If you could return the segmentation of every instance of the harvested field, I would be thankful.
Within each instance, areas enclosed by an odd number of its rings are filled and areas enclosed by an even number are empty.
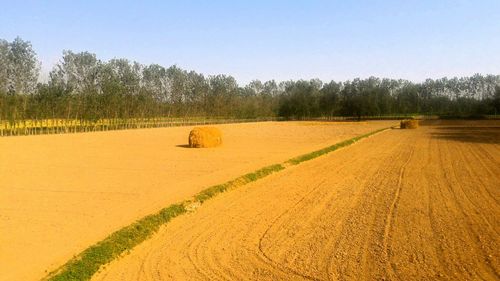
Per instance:
[[[37,280],[89,246],[103,239],[113,231],[161,208],[190,197],[205,187],[224,182],[241,175],[268,165],[282,162],[292,157],[318,149],[355,136],[397,124],[394,120],[345,124],[330,123],[305,125],[301,122],[272,122],[218,125],[224,136],[224,145],[215,149],[187,149],[187,137],[192,127],[186,127],[57,135],[49,135],[0,138],[0,259],[1,263],[0,280]]]
[[[164,227],[150,240],[140,245],[129,254],[113,262],[97,275],[94,280],[386,280],[498,280],[500,276],[499,248],[500,244],[500,204],[500,126],[499,122],[455,121],[425,121],[418,130],[390,130],[366,139],[357,144],[305,163],[293,167],[210,200],[195,212],[176,218]]]

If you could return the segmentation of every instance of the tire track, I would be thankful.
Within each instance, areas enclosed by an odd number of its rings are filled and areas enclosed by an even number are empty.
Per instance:
[[[318,190],[325,181],[320,182],[315,188],[312,189],[307,193],[288,209],[275,218],[260,237],[258,244],[258,248],[259,252],[264,260],[271,265],[282,271],[286,273],[290,273],[301,277],[308,280],[320,281],[321,279],[316,278],[316,277],[303,274],[276,261],[274,261],[271,257],[266,254],[263,248],[262,243],[263,239],[267,236],[270,230],[284,215],[288,214],[291,210],[296,208],[299,205],[310,195]]]
[[[485,258],[491,255],[484,246],[486,244],[481,239],[481,234],[486,230],[482,228],[480,232],[475,228],[471,225],[484,225],[486,229],[490,227],[488,220],[484,216],[484,212],[477,212],[473,218],[471,215],[476,210],[482,209],[474,203],[474,201],[469,194],[468,189],[464,188],[464,183],[459,178],[467,178],[471,177],[470,167],[467,165],[458,165],[456,164],[462,162],[467,162],[466,156],[464,154],[462,149],[458,149],[453,155],[458,155],[463,161],[450,161],[452,167],[452,176],[456,184],[454,186],[454,190],[458,190],[461,192],[452,192],[455,204],[457,205],[467,223],[465,225],[469,233],[470,240],[476,244],[476,247]],[[483,264],[483,265],[491,275],[499,279],[500,279],[500,275],[498,271],[488,263]],[[459,176],[458,172],[464,170],[469,175],[466,177]],[[457,145],[449,144],[445,146],[449,151],[451,147],[459,145]],[[478,219],[482,220],[484,223],[477,223]],[[460,193],[463,200],[458,199]],[[474,176],[473,180],[481,177]],[[486,201],[482,200],[483,205]],[[450,155],[453,153],[447,153]]]
[[[438,128],[425,126],[415,131],[391,130],[383,137],[371,138],[359,144],[286,170],[240,189],[233,190],[209,201],[195,212],[172,222],[145,246],[133,251],[131,255],[111,265],[94,280],[156,280],[379,280],[471,280],[476,279],[499,280],[496,253],[488,257],[500,242],[490,217],[500,213],[500,208],[487,194],[487,190],[496,190],[496,177],[487,176],[500,170],[488,157],[482,157],[482,150],[470,151],[478,144],[431,137]],[[482,147],[487,152],[495,151],[488,149],[500,145],[490,143]]]
[[[494,228],[486,216],[489,208],[485,208],[485,206],[491,207],[489,203],[490,196],[484,196],[485,193],[489,194],[485,187],[485,183],[481,174],[479,174],[472,166],[467,165],[460,167],[467,175],[466,177],[471,179],[475,181],[474,187],[475,185],[479,188],[476,190],[469,188],[465,189],[462,184],[460,186],[462,191],[467,199],[467,202],[475,208],[472,209],[483,210],[478,214],[488,228],[495,232],[496,235],[498,235],[498,231],[494,229]],[[458,150],[464,162],[476,162],[481,165],[483,165],[482,160],[472,150],[465,147]],[[471,156],[477,161],[473,161],[470,156]],[[469,151],[471,153],[466,154],[465,151]],[[475,194],[470,194],[472,192]]]
[[[384,259],[386,263],[386,268],[388,272],[390,278],[396,279],[397,275],[396,270],[390,261],[391,250],[389,246],[390,234],[392,230],[392,225],[394,224],[395,214],[397,210],[398,205],[402,188],[403,179],[406,168],[412,159],[414,153],[415,147],[413,143],[407,159],[401,167],[399,171],[399,176],[397,184],[397,188],[385,219],[386,223],[384,227],[383,244],[383,249]]]
[[[327,275],[330,280],[337,279],[347,279],[343,276],[348,276],[349,274],[346,267],[342,265],[344,259],[349,259],[350,254],[346,251],[355,251],[356,256],[360,259],[363,265],[365,265],[368,253],[367,248],[370,240],[367,235],[371,232],[378,232],[372,227],[363,231],[358,231],[358,235],[364,235],[358,239],[364,242],[362,248],[353,248],[350,237],[352,229],[360,229],[360,225],[369,225],[374,226],[379,210],[374,207],[380,199],[385,197],[385,192],[380,187],[389,185],[391,178],[387,173],[386,169],[397,164],[399,158],[403,155],[403,151],[397,151],[398,146],[390,146],[390,150],[380,162],[389,164],[389,166],[385,165],[375,166],[374,172],[365,172],[363,182],[357,183],[361,188],[361,193],[352,202],[347,209],[347,215],[345,216],[342,229],[335,241],[331,253],[327,258],[327,268],[326,266]],[[365,276],[369,276],[367,270],[366,266],[362,266],[363,274],[358,275],[358,277]],[[334,260],[338,261],[337,274],[332,271]],[[371,217],[370,222],[363,223],[358,220],[363,217]],[[404,142],[403,140],[397,139],[398,143]]]
[[[457,163],[467,163],[458,149],[454,149],[457,143],[447,139],[440,142],[444,143],[438,147],[439,151],[439,158],[440,166],[443,168],[441,172],[442,176],[438,179],[442,184],[443,190],[447,193],[442,193],[441,197],[449,203],[449,212],[458,218],[460,223],[453,227],[456,235],[452,237],[451,241],[443,241],[447,244],[456,246],[463,240],[467,241],[475,246],[471,250],[479,252],[481,256],[486,257],[489,255],[482,246],[482,242],[478,239],[479,234],[475,228],[470,225],[478,225],[477,221],[471,218],[471,214],[475,214],[475,208],[470,208],[471,202],[461,182],[467,179],[467,177],[459,177],[458,170],[462,169],[462,165],[457,165]],[[466,274],[467,279],[476,279],[478,274],[463,266],[464,257],[460,255],[447,258],[452,262],[455,269]],[[497,272],[493,268],[486,264],[482,264],[482,267],[487,266],[486,270],[490,276],[498,276]],[[483,216],[479,212],[476,216]],[[453,231],[450,229],[446,229],[447,232]],[[470,251],[468,254],[473,255]],[[454,159],[451,158],[453,155]]]

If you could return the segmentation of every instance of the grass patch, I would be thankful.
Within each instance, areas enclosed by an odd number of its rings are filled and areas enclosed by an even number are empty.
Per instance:
[[[90,280],[93,275],[98,271],[100,267],[110,262],[125,252],[129,251],[137,245],[151,237],[162,225],[167,223],[172,219],[187,212],[186,206],[194,202],[189,200],[178,204],[174,204],[161,210],[157,213],[147,216],[115,232],[103,240],[88,248],[55,271],[50,273],[44,280],[57,281],[82,280]],[[210,187],[200,192],[194,196],[194,201],[202,204],[207,200],[217,195],[230,189],[235,188],[260,179],[285,169],[287,164],[296,165],[302,162],[310,160],[352,144],[361,139],[365,138],[389,128],[385,128],[350,139],[316,151],[293,158],[281,164],[277,164],[268,166],[236,178],[228,182]]]
[[[186,201],[182,203],[171,205],[155,214],[147,216],[134,223],[119,230],[112,234],[102,241],[88,248],[57,270],[49,274],[45,280],[56,281],[83,280],[90,280],[93,275],[98,271],[100,267],[112,261],[123,253],[131,250],[132,248],[151,237],[162,225],[168,223],[171,219],[187,212],[186,205],[192,201]],[[195,201],[201,203],[231,188],[235,188],[257,180],[276,172],[283,170],[285,168],[280,164],[275,164],[241,176],[226,183],[210,187],[200,192],[194,197]]]
[[[302,155],[299,156],[291,159],[285,162],[285,164],[294,165],[300,164],[301,163],[305,161],[308,161],[336,150],[340,148],[348,146],[362,139],[370,136],[377,133],[385,130],[389,128],[383,128],[363,135],[346,140],[328,147]]]
[[[175,204],[161,210],[157,213],[145,217],[132,224],[121,229],[115,232],[103,240],[88,248],[57,270],[49,275],[46,279],[55,281],[78,280],[88,280],[98,271],[101,266],[110,262],[124,252],[130,250],[135,246],[147,239],[158,230],[160,226],[166,223],[175,217],[186,212],[186,210],[183,204]]]
[[[228,182],[223,184],[213,186],[206,189],[195,195],[195,201],[202,203],[218,194],[223,192],[229,189],[244,185],[262,178],[273,173],[278,172],[286,168],[280,164],[276,164],[274,165],[268,166],[258,170],[251,173],[246,174]]]

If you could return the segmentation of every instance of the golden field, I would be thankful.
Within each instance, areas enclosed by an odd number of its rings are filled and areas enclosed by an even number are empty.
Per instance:
[[[94,281],[109,280],[498,280],[500,269],[499,250],[500,184],[500,123],[496,121],[437,121],[423,122],[418,130],[393,129],[377,134],[354,145],[293,167],[219,196],[203,205],[195,212],[180,217],[165,226],[151,239],[138,246],[129,254],[114,261],[94,277]]]
[[[272,122],[216,125],[224,134],[223,146],[212,149],[187,149],[187,137],[192,127],[183,127],[99,132],[84,134],[64,134],[0,138],[0,205],[2,209],[0,219],[0,259],[5,270],[0,270],[0,280],[37,280],[89,246],[101,240],[114,231],[165,206],[182,200],[209,186],[223,182],[250,171],[272,164],[381,128],[397,125],[395,121],[376,121],[370,122],[347,124],[332,123],[305,125],[300,122]]]

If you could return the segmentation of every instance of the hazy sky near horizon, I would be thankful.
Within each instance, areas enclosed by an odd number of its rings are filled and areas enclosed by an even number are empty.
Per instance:
[[[173,64],[208,75],[221,73],[232,75],[242,84],[254,79],[267,80],[274,79],[279,80],[320,78],[325,81],[349,79],[372,76],[409,79],[415,81],[446,76],[467,76],[475,73],[500,74],[500,0],[390,0],[326,1],[193,1],[88,1],[3,1],[0,13],[0,38],[11,41],[17,36],[31,42],[42,63],[42,74],[46,76],[55,63],[61,58],[63,50],[88,51],[96,54],[99,59],[125,58],[145,64],[156,63],[167,67]]]

